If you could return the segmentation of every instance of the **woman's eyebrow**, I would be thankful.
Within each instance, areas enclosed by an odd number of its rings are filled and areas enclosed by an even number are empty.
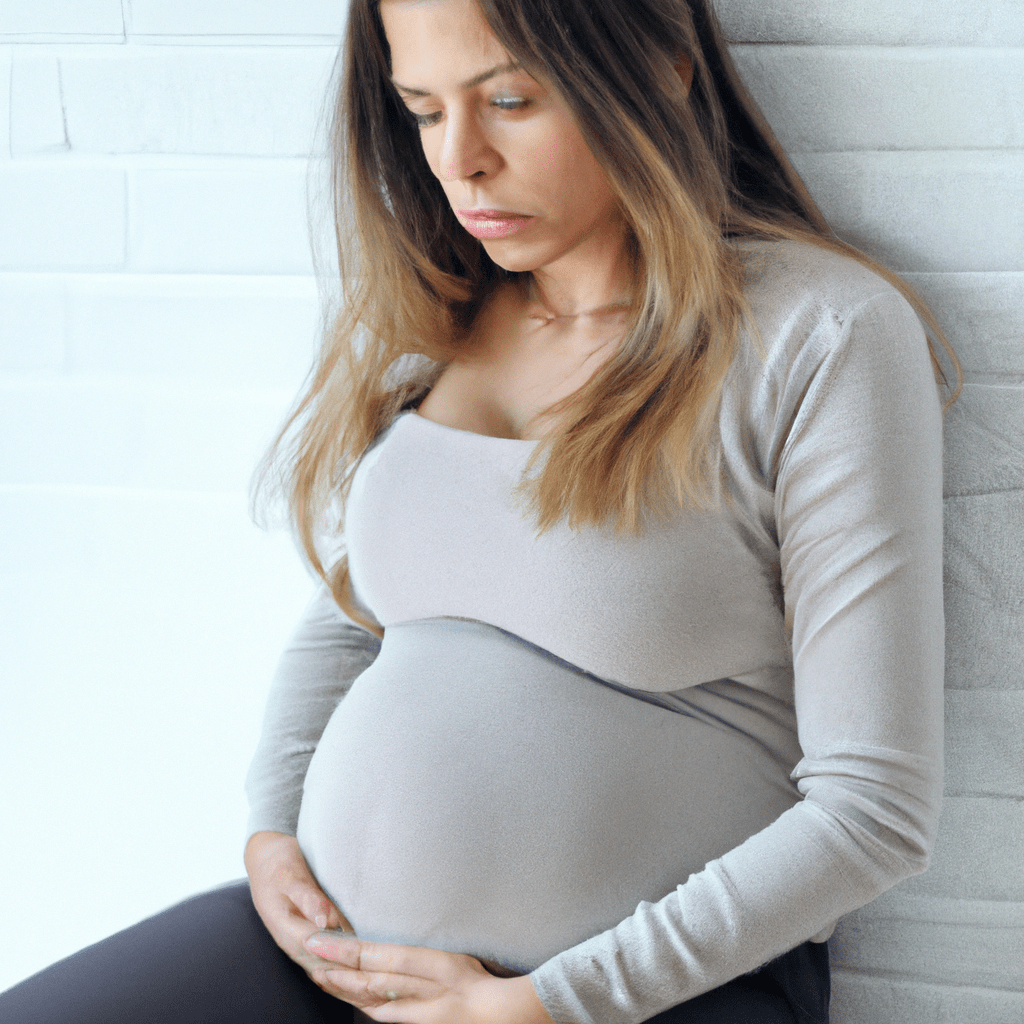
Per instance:
[[[460,84],[458,88],[462,90],[473,88],[498,75],[521,69],[521,65],[513,61],[492,68]],[[399,84],[392,79],[392,83],[400,92],[412,96],[430,96],[429,92],[408,87]]]

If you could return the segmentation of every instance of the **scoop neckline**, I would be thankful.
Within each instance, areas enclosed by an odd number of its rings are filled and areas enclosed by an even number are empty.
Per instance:
[[[469,438],[478,439],[487,443],[511,444],[521,446],[536,446],[541,439],[527,438],[508,438],[476,432],[443,424],[422,415],[416,409],[409,409],[399,414],[398,420],[411,418],[416,421],[426,424],[431,428],[435,428],[439,431]]]

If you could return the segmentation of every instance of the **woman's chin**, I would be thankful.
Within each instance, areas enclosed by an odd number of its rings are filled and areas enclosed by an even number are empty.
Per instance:
[[[545,265],[548,261],[529,251],[524,247],[511,244],[507,240],[480,241],[484,249],[491,261],[503,269],[511,273],[533,272]]]

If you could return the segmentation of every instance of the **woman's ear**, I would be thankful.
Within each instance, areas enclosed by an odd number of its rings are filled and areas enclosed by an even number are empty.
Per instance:
[[[675,68],[681,80],[683,86],[684,92],[688,95],[692,85],[693,75],[693,65],[692,60],[688,54],[680,53],[677,58]]]

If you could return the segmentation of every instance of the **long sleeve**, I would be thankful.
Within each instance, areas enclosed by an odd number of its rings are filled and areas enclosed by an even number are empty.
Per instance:
[[[772,422],[752,424],[750,436],[777,438],[759,453],[767,488],[773,488],[780,576],[793,655],[795,703],[802,757],[792,774],[804,799],[656,903],[643,903],[622,923],[551,958],[530,975],[545,1007],[559,1024],[634,1024],[751,970],[826,929],[838,918],[927,866],[941,798],[943,645],[941,483],[941,421],[937,391],[923,335],[914,313],[898,294],[882,285],[848,314],[824,313],[803,333],[799,350],[768,388],[775,396]],[[761,379],[779,370],[768,353]]]
[[[329,718],[357,676],[375,660],[381,642],[372,634],[349,620],[335,603],[327,586],[321,587],[311,601],[277,666],[266,707],[261,736],[245,782],[250,805],[247,836],[264,829],[295,835],[306,769]]]

